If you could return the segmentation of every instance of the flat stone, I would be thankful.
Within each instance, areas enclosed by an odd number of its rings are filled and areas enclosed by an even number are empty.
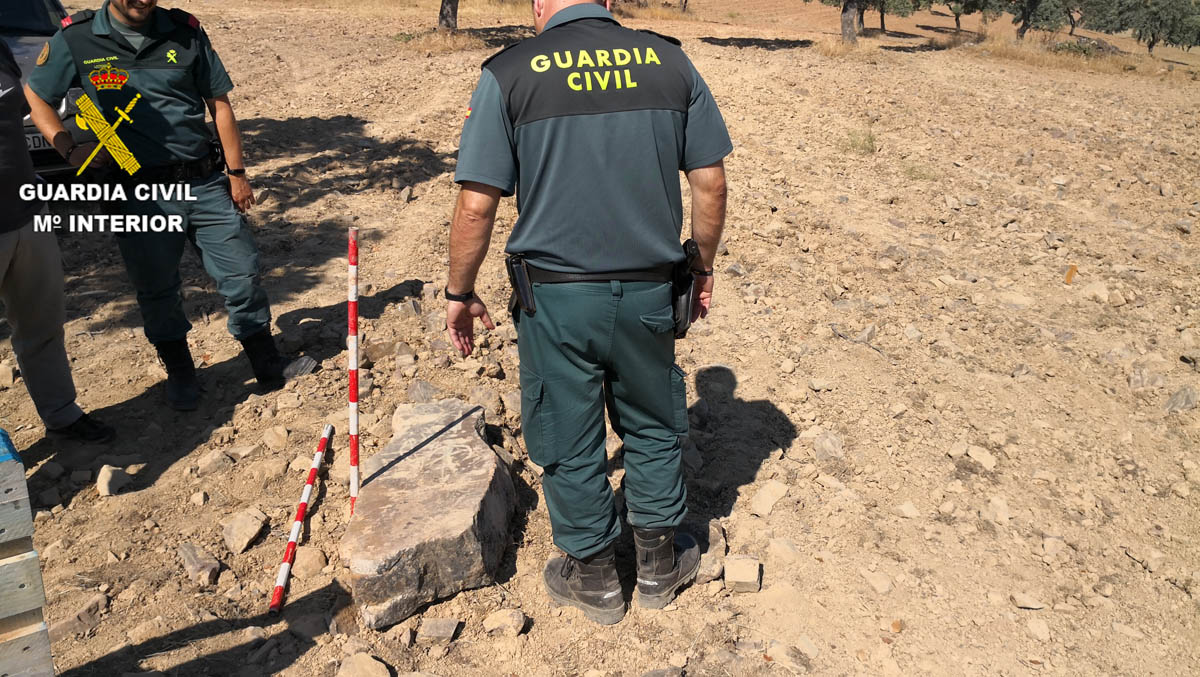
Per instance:
[[[273,451],[281,451],[287,447],[289,432],[285,426],[273,426],[263,433],[262,442],[269,449]]]
[[[755,493],[751,503],[751,513],[758,516],[764,517],[770,514],[775,504],[786,495],[789,488],[787,484],[777,480],[770,480]]]
[[[189,578],[201,586],[207,586],[215,584],[220,570],[220,562],[210,554],[198,546],[191,543],[184,542],[178,546],[177,553]]]
[[[813,443],[814,458],[819,462],[827,462],[845,459],[843,450],[844,444],[842,439],[837,433],[826,431],[814,438]]]
[[[727,548],[727,544],[723,527],[718,520],[710,520],[708,527],[708,549],[701,554],[700,565],[696,580],[696,584],[704,584],[721,578],[724,572],[724,565]]]
[[[1010,599],[1015,606],[1020,609],[1031,610],[1041,610],[1046,608],[1046,604],[1040,601],[1028,593],[1018,592],[1011,594]]]
[[[441,391],[436,387],[427,381],[419,379],[415,379],[409,385],[407,392],[407,397],[410,402],[415,403],[431,403],[443,396]]]
[[[980,464],[985,470],[990,471],[994,470],[997,465],[997,458],[984,448],[979,446],[972,445],[967,448],[966,455]]]
[[[731,555],[726,558],[724,578],[725,588],[733,592],[746,593],[755,593],[759,591],[761,586],[761,564],[757,558],[749,555]]]
[[[896,515],[909,519],[917,519],[921,514],[911,501],[909,501],[895,507],[894,511]]]
[[[297,549],[291,571],[299,579],[310,579],[319,576],[328,563],[324,552],[314,546],[305,546]]]
[[[279,394],[276,401],[276,409],[281,410],[298,409],[302,404],[301,396],[294,392],[284,392]]]
[[[55,461],[47,461],[40,468],[42,474],[48,479],[53,481],[58,479],[67,472],[64,467]]]
[[[807,674],[811,668],[810,659],[796,646],[788,645],[778,641],[771,641],[766,650],[765,656],[773,663],[783,668],[792,674]]]
[[[366,653],[358,653],[343,660],[335,677],[390,677],[391,672],[386,664]]]
[[[165,620],[161,615],[136,626],[127,632],[126,634],[131,644],[141,644],[164,634],[168,631],[168,626]]]
[[[1169,398],[1165,408],[1168,413],[1187,411],[1196,408],[1198,400],[1197,391],[1190,386],[1185,386],[1176,392]]]
[[[102,496],[112,496],[131,483],[132,479],[123,469],[109,465],[103,465],[97,473],[96,485],[98,493]]]
[[[201,477],[233,467],[234,461],[220,449],[214,449],[202,456],[197,465],[197,475]]]
[[[52,625],[49,630],[51,641],[56,642],[87,632],[99,625],[102,613],[109,607],[109,598],[104,593],[96,593],[87,600],[71,617],[58,622]]]
[[[438,618],[426,618],[421,621],[416,640],[418,644],[448,644],[453,641],[462,622],[458,619]]]
[[[288,631],[293,635],[302,640],[311,642],[324,635],[329,631],[329,623],[324,613],[310,613],[297,616],[288,621]]]
[[[509,541],[509,523],[517,498],[508,470],[482,437],[484,415],[481,409],[458,400],[444,400],[434,403],[400,405],[393,416],[394,437],[385,448],[361,463],[362,485],[355,512],[340,543],[341,560],[349,569],[355,604],[365,625],[376,629],[403,621],[427,604],[465,590],[491,584]]]
[[[768,555],[771,560],[785,564],[789,564],[798,563],[801,559],[801,552],[797,545],[790,539],[782,538],[772,538],[768,543]]]
[[[1029,620],[1026,627],[1029,636],[1041,642],[1046,642],[1050,640],[1051,635],[1049,627],[1046,621],[1041,618],[1036,617]]]
[[[515,609],[502,609],[491,614],[484,619],[483,626],[485,632],[489,635],[495,635],[513,637],[520,635],[524,630],[528,620],[522,611]]]
[[[224,540],[231,553],[238,554],[243,553],[259,535],[267,521],[267,516],[258,509],[250,508],[237,514],[225,523],[223,531]]]
[[[231,448],[228,450],[227,455],[238,461],[240,461],[259,452],[260,448],[256,443],[251,445],[244,445]]]
[[[873,572],[865,569],[860,569],[859,573],[876,593],[882,595],[889,593],[892,588],[892,581],[885,573],[877,571]]]
[[[991,496],[987,505],[981,514],[983,518],[1002,526],[1007,525],[1011,517],[1011,511],[1005,499],[999,496]]]

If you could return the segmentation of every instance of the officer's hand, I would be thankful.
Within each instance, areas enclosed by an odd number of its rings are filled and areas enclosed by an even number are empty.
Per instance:
[[[695,282],[693,286],[693,291],[694,297],[691,321],[694,322],[699,318],[706,318],[709,312],[713,293],[714,283],[714,276],[709,275],[705,276],[695,276]]]
[[[88,142],[77,146],[67,159],[68,163],[74,167],[80,167],[86,162],[96,148],[98,144],[97,142]],[[102,148],[96,155],[89,166],[103,167],[111,162],[111,157],[106,148]]]
[[[447,330],[453,345],[464,357],[468,356],[474,351],[474,319],[478,317],[489,330],[495,330],[495,325],[489,315],[485,304],[476,296],[466,303],[450,301],[447,308]]]
[[[245,176],[229,176],[230,186],[232,200],[239,211],[245,213],[256,203],[249,181]]]

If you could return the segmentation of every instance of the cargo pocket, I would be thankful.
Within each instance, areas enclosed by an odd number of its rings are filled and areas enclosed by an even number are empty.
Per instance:
[[[671,382],[674,418],[674,433],[678,435],[686,435],[689,430],[689,424],[687,408],[686,381],[686,373],[677,365],[671,365]]]
[[[547,465],[549,455],[548,442],[545,438],[546,418],[543,380],[528,370],[522,370],[520,378],[521,384],[521,424],[527,452],[531,460],[538,465],[543,467]]]
[[[671,304],[659,310],[640,316],[640,320],[647,329],[656,334],[665,333],[674,330],[674,310]]]

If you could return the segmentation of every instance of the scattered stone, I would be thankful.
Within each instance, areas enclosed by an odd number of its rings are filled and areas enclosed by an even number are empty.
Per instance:
[[[755,593],[759,591],[761,586],[761,564],[757,558],[747,555],[731,555],[726,558],[724,578],[725,588],[733,592],[744,593],[748,592]]]
[[[1109,291],[1106,285],[1101,281],[1095,281],[1083,287],[1081,291],[1084,298],[1102,303],[1108,303]]]
[[[993,471],[997,465],[997,461],[996,457],[984,448],[979,446],[971,445],[966,451],[967,456],[979,463],[986,471]]]
[[[1117,633],[1136,640],[1143,640],[1147,637],[1141,631],[1131,626],[1115,621],[1112,624],[1112,629]]]
[[[755,494],[751,502],[750,510],[751,514],[763,517],[768,516],[777,502],[785,496],[788,490],[788,485],[780,481],[773,479],[764,484]]]
[[[294,562],[291,569],[293,575],[302,580],[315,578],[319,576],[328,563],[325,553],[315,546],[305,546],[297,548],[294,558]]]
[[[416,635],[415,630],[404,625],[396,625],[387,632],[386,636],[402,648],[409,648],[414,644]]]
[[[779,368],[780,372],[784,374],[793,374],[796,368],[796,364],[790,359],[785,359],[780,363]]]
[[[992,496],[984,510],[982,511],[981,516],[985,519],[1002,526],[1007,525],[1011,517],[1011,511],[1005,499],[999,496]]]
[[[97,474],[96,485],[98,493],[102,496],[112,496],[131,483],[132,479],[123,469],[108,465],[103,465]]]
[[[135,645],[144,643],[167,632],[168,627],[165,620],[162,616],[158,616],[153,619],[144,622],[138,625],[127,632],[127,636],[131,644]]]
[[[960,441],[953,444],[947,452],[947,454],[950,458],[955,459],[959,458],[965,455],[969,448],[968,444]]]
[[[830,391],[834,388],[832,385],[827,379],[817,378],[811,378],[809,384],[809,388],[815,392]]]
[[[69,618],[54,624],[50,627],[49,632],[52,642],[57,642],[89,631],[99,625],[102,613],[108,608],[109,598],[104,593],[96,593]]]
[[[831,431],[826,431],[814,438],[813,443],[814,457],[818,462],[823,463],[834,461],[839,461],[844,459],[844,444],[842,439],[838,434]]]
[[[341,560],[349,569],[355,604],[364,623],[373,629],[398,623],[432,601],[491,583],[509,542],[509,522],[517,498],[509,471],[483,438],[484,416],[481,410],[457,399],[432,403],[400,405],[392,415],[394,437],[386,447],[362,463],[363,485],[354,514],[341,541]]]
[[[524,630],[528,620],[522,611],[515,609],[503,609],[492,613],[484,619],[483,626],[485,632],[489,635],[495,635],[515,637],[521,634]]]
[[[889,415],[893,418],[899,418],[908,411],[908,406],[902,403],[895,403],[889,410]]]
[[[892,581],[885,573],[877,571],[875,573],[865,569],[860,569],[859,573],[876,593],[882,595],[889,593],[892,588]]]
[[[43,491],[38,494],[38,500],[41,505],[49,507],[59,505],[62,501],[61,496],[57,488],[52,487]]]
[[[441,398],[442,394],[440,390],[426,380],[416,379],[409,384],[407,391],[407,399],[413,403],[431,403]]]
[[[1041,610],[1046,608],[1046,604],[1038,600],[1028,593],[1016,592],[1010,595],[1011,602],[1019,609],[1032,610]]]
[[[768,660],[778,665],[793,674],[807,674],[811,668],[811,661],[799,648],[777,641],[773,641],[768,645],[765,655]]]
[[[309,472],[312,466],[312,457],[303,454],[301,454],[293,458],[288,467],[288,471],[294,473]]]
[[[921,514],[911,501],[898,505],[894,510],[894,511],[898,516],[909,519],[917,519]]]
[[[912,341],[920,341],[923,337],[923,333],[914,325],[909,325],[905,326],[904,333],[905,337]]]
[[[201,477],[233,467],[234,463],[221,449],[215,449],[202,456],[197,465],[197,476]]]
[[[198,546],[191,543],[184,542],[178,546],[177,553],[189,578],[201,586],[207,586],[215,584],[220,570],[220,562],[210,554]]]
[[[1191,385],[1182,388],[1172,395],[1169,399],[1166,405],[1166,409],[1167,413],[1187,411],[1196,408],[1198,399],[1197,392]]]
[[[255,444],[234,447],[228,450],[227,455],[231,457],[236,461],[240,461],[252,455],[256,454],[259,450],[259,446]]]
[[[279,394],[276,401],[276,409],[281,410],[299,409],[302,403],[299,394],[290,391],[286,391]]]
[[[794,542],[789,539],[783,538],[772,538],[768,543],[768,557],[775,561],[785,564],[791,564],[799,562],[801,558],[801,552]]]
[[[416,639],[417,644],[448,644],[453,641],[461,624],[460,620],[456,619],[436,618],[425,618],[421,622]]]
[[[281,451],[287,447],[289,431],[285,426],[274,426],[265,431],[261,440],[265,446],[273,451]]]
[[[359,653],[348,657],[343,661],[335,677],[390,677],[391,673],[387,665],[367,653]]]
[[[696,580],[697,584],[704,584],[721,578],[724,572],[724,565],[727,546],[724,529],[718,520],[711,520],[708,525],[708,549],[701,554],[700,565]]]
[[[312,642],[329,632],[329,621],[323,613],[309,613],[290,619],[288,625],[288,631],[298,639],[308,642]]]
[[[225,523],[223,531],[224,540],[229,550],[235,555],[244,552],[258,536],[267,522],[267,516],[259,510],[254,508],[250,508],[239,513]]]
[[[1029,635],[1033,638],[1041,642],[1046,642],[1050,640],[1051,635],[1049,627],[1046,621],[1038,616],[1029,620],[1026,627]]]
[[[52,461],[46,461],[41,467],[41,471],[43,475],[52,481],[58,480],[66,472],[64,467],[56,462]]]

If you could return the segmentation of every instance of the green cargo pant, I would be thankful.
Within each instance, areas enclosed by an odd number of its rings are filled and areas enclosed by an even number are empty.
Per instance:
[[[618,537],[621,528],[607,474],[605,406],[614,429],[624,442],[625,496],[629,523],[638,528],[676,527],[686,514],[686,494],[681,467],[681,443],[688,430],[684,373],[674,364],[673,319],[670,284],[613,281],[533,285],[537,308],[533,316],[517,310],[524,437],[530,458],[544,469],[542,485],[557,547],[580,559],[599,551]]]
[[[207,178],[189,181],[195,201],[133,201],[132,187],[127,191],[130,198],[124,209],[125,213],[141,215],[182,215],[185,232],[154,232],[121,234],[116,239],[131,281],[135,288],[147,338],[152,344],[183,339],[191,328],[182,305],[179,265],[186,243],[190,241],[196,249],[207,272],[215,280],[218,292],[225,298],[230,333],[239,340],[253,335],[270,324],[269,300],[258,279],[258,254],[249,226],[231,201],[227,177],[218,172]]]

